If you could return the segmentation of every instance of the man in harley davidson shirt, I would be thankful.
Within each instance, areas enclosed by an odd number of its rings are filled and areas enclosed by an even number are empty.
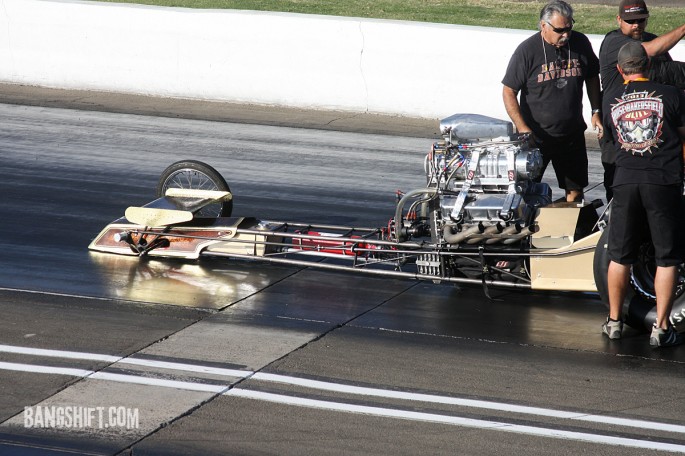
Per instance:
[[[657,269],[654,282],[656,298],[656,319],[649,343],[655,347],[675,345],[683,341],[681,336],[674,330],[669,321],[678,273],[677,266],[683,262],[682,222],[683,158],[683,142],[685,138],[685,95],[676,88],[650,81],[645,77],[649,61],[645,48],[637,41],[630,41],[618,51],[618,69],[624,80],[624,85],[604,95],[603,106],[606,135],[616,143],[616,168],[612,189],[614,194],[609,225],[608,252],[611,260],[608,272],[609,317],[601,329],[611,339],[620,339],[622,327],[621,316],[632,264],[638,261],[639,248],[646,236],[651,235]]]
[[[583,86],[586,85],[592,111],[592,124],[600,137],[603,129],[600,112],[601,101],[598,60],[588,39],[584,34],[572,31],[574,21],[572,7],[563,0],[555,0],[542,7],[539,25],[540,31],[521,43],[512,56],[503,79],[503,101],[508,114],[519,133],[531,133],[543,155],[543,173],[550,161],[554,167],[559,186],[565,190],[567,201],[580,201],[583,196],[583,189],[588,183],[588,161],[584,133],[587,127],[583,115]],[[517,98],[520,92],[520,103]]]

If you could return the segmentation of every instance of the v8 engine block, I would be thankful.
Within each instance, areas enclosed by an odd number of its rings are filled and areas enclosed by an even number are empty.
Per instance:
[[[537,207],[551,203],[551,190],[547,184],[533,182],[541,173],[542,159],[539,149],[530,147],[527,139],[513,134],[513,125],[509,122],[473,114],[456,114],[441,121],[440,127],[443,139],[435,143],[426,158],[425,167],[428,187],[436,189],[437,201],[433,203],[431,229],[436,241],[450,244],[486,242],[490,243],[514,241],[526,236],[525,228],[531,225]]]

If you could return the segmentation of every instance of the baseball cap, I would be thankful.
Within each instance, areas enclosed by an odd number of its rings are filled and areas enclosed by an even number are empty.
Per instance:
[[[618,65],[623,70],[640,70],[646,68],[649,61],[647,53],[645,49],[639,41],[631,40],[621,47],[618,53]]]
[[[647,8],[646,4],[644,0],[621,0],[619,7],[619,14],[620,18],[624,20],[641,19],[649,17],[649,12]]]

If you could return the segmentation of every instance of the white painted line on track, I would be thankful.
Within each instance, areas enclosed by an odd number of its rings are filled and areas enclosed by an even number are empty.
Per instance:
[[[94,373],[93,371],[85,370],[81,369],[67,368],[48,366],[33,365],[4,362],[0,362],[0,370],[5,370],[25,372],[50,374],[63,375],[79,377],[86,377]]]
[[[229,385],[218,385],[144,377],[133,375],[109,373],[59,367],[0,362],[0,370],[8,370],[52,374],[70,375],[83,378],[179,389],[189,391],[204,392],[311,408],[392,418],[444,424],[488,430],[499,431],[542,437],[579,441],[596,444],[604,444],[654,450],[685,453],[685,445],[681,445],[649,440],[644,440],[531,426],[526,426],[509,423],[474,419],[450,415],[444,415],[389,408],[365,406],[339,402],[327,401],[234,388]],[[296,378],[277,375],[283,380]]]
[[[505,403],[461,398],[383,389],[355,386],[266,373],[255,373],[250,379],[294,385],[314,389],[359,395],[398,399],[412,401],[434,403],[500,411],[572,420],[610,424],[622,426],[671,432],[685,434],[685,426],[649,421],[588,414]]]
[[[107,362],[113,363],[122,360],[122,357],[102,354],[98,354],[79,352],[43,349],[5,345],[0,345],[0,352],[29,355],[33,356],[54,357],[69,359],[88,360]]]
[[[35,356],[52,357],[83,360],[108,362],[109,363],[117,363],[176,370],[187,371],[241,378],[249,377],[255,372],[242,370],[219,368],[208,366],[185,364],[137,358],[126,358],[118,356],[80,352],[45,349],[5,345],[0,344],[0,352]]]
[[[685,445],[672,444],[668,443],[586,433],[519,425],[507,423],[466,418],[453,416],[366,406],[288,396],[238,388],[234,388],[224,393],[224,395],[271,402],[289,405],[327,410],[417,421],[429,422],[473,428],[522,434],[543,437],[570,440],[599,444],[630,447],[645,449],[685,453]]]
[[[202,373],[235,378],[249,378],[253,380],[293,385],[313,389],[350,394],[466,407],[563,419],[685,434],[685,426],[668,423],[631,419],[527,406],[505,403],[462,398],[357,386],[302,378],[242,370],[218,368],[210,366],[134,358],[124,358],[108,355],[13,346],[0,344],[0,352],[73,359],[94,360],[189,372]],[[98,379],[190,389],[199,383],[166,381],[171,383],[162,384],[163,380],[132,375],[113,374],[73,369],[10,363],[0,363],[0,370],[23,370],[28,372],[51,373]],[[208,385],[210,389],[201,389],[205,391],[220,393],[231,386]]]

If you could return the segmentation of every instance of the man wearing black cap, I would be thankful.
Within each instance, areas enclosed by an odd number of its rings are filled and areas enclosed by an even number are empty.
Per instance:
[[[648,77],[653,81],[676,86],[685,90],[685,62],[674,62],[668,53],[685,35],[685,24],[681,25],[673,30],[661,36],[657,36],[646,31],[649,17],[649,12],[644,0],[621,0],[617,17],[618,29],[609,32],[605,37],[601,45],[599,53],[601,82],[603,91],[610,92],[616,87],[622,86],[623,80],[616,68],[618,50],[629,41],[638,41],[642,43],[651,59],[651,65],[648,71]],[[607,201],[612,198],[611,184],[614,171],[614,145],[605,138],[600,140],[602,155],[601,159],[604,167],[604,179]]]
[[[678,273],[678,266],[683,262],[682,215],[683,171],[683,142],[685,138],[685,96],[680,89],[651,81],[646,77],[649,64],[648,53],[639,41],[631,40],[620,48],[617,54],[617,69],[624,81],[623,85],[605,94],[603,102],[605,133],[616,145],[616,170],[613,183],[614,194],[609,228],[608,251],[611,260],[608,273],[609,316],[602,327],[602,332],[611,339],[620,339],[622,331],[622,306],[626,295],[631,265],[637,261],[640,247],[645,236],[650,235],[654,248],[654,257],[657,268],[654,280],[656,300],[656,319],[650,338],[650,346],[655,347],[673,346],[683,342],[683,337],[677,333],[669,321]]]

